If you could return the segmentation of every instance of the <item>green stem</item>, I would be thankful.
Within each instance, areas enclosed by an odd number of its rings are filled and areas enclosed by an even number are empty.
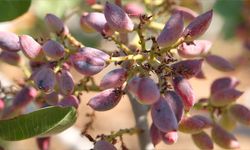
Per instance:
[[[141,54],[136,54],[138,55],[131,55],[116,57],[111,57],[109,61],[110,62],[118,62],[128,60],[141,60],[145,59],[145,56]]]

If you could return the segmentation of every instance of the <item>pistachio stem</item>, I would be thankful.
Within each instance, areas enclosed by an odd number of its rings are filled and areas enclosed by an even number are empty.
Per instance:
[[[131,55],[116,57],[111,57],[109,61],[110,62],[118,62],[128,60],[141,60],[145,59],[145,56],[141,54],[136,54],[138,55]]]

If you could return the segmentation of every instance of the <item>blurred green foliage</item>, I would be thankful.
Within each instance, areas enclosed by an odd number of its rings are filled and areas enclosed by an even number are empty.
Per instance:
[[[31,0],[0,0],[0,20],[1,22],[5,21],[9,21],[14,19],[22,15],[26,12],[27,12],[31,4]]]
[[[227,39],[229,39],[233,37],[235,33],[236,28],[242,21],[242,17],[241,13],[243,4],[243,0],[217,0],[214,6],[214,10],[224,18],[225,23],[223,29],[224,38]]]

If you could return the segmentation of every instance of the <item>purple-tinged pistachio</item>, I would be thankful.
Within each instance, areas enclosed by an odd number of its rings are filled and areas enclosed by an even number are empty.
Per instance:
[[[205,40],[194,40],[193,43],[187,44],[189,43],[185,43],[181,44],[178,48],[178,53],[181,57],[186,58],[190,58],[199,57],[204,55],[207,54],[212,45],[213,44],[209,41]]]
[[[53,93],[46,94],[44,97],[47,104],[52,105],[52,106],[57,104],[59,101],[59,94],[56,92],[51,92]]]
[[[184,26],[183,18],[182,18],[181,14],[177,13],[175,14],[173,14],[167,22],[164,27],[160,34],[157,38],[157,43],[162,47],[167,47],[171,45],[179,39],[182,33]]]
[[[86,12],[82,13],[82,14],[80,18],[80,24],[83,31],[89,33],[95,32],[95,30],[91,25],[90,26],[88,21],[87,18],[89,15],[90,17],[90,13]],[[95,21],[100,21],[99,19],[95,19],[94,17],[95,20],[94,19],[93,21],[93,17],[90,21],[92,22],[92,20],[95,24]],[[98,25],[99,28],[100,23],[96,24]],[[93,13],[95,13],[94,11]],[[100,14],[102,14],[101,12]],[[105,20],[106,22],[106,19]]]
[[[54,60],[58,60],[63,57],[65,53],[63,45],[56,41],[50,40],[46,41],[43,45],[42,48],[44,51],[44,52],[46,55]]]
[[[241,92],[235,89],[231,88],[227,89],[226,89],[219,91],[218,91],[212,94],[210,98],[210,103],[214,106],[215,106],[219,107],[224,106],[236,101],[243,93],[244,92]]]
[[[31,59],[35,59],[39,56],[42,51],[40,50],[42,50],[42,46],[31,37],[32,36],[26,35],[21,35],[19,38],[22,51],[27,57]]]
[[[195,39],[201,36],[208,28],[211,22],[213,14],[213,10],[209,10],[211,11],[208,11],[198,16],[187,26],[183,32],[183,34],[182,34],[186,39],[187,40],[193,41]]]
[[[10,65],[17,66],[19,66],[17,65],[21,62],[21,58],[19,54],[15,52],[3,51],[0,53],[0,60]]]
[[[5,107],[5,103],[3,99],[0,99],[0,113]]]
[[[50,144],[51,138],[49,137],[40,137],[36,138],[37,145],[39,149],[40,150],[49,150],[50,148]]]
[[[153,124],[155,123],[152,123],[150,129],[150,137],[153,144],[155,146],[160,143],[162,139],[160,130]]]
[[[57,104],[60,106],[67,107],[72,106],[76,108],[77,109],[80,103],[77,97],[73,95],[68,95],[70,96],[66,96]]]
[[[182,120],[180,121],[178,130],[181,132],[193,134],[201,132],[203,130],[212,126],[212,121],[207,118],[203,116],[199,115],[197,115],[190,117],[186,117],[182,118]]]
[[[107,23],[106,19],[103,13],[96,12],[86,13],[87,12],[83,13],[81,17],[80,22],[82,29],[86,32],[92,32],[96,31],[102,34],[108,35],[112,35],[113,34],[113,30],[111,30]]]
[[[140,5],[137,3],[133,3],[133,2],[131,3],[127,3],[124,7],[125,12],[130,16],[133,17],[139,17],[143,14],[145,13],[144,8]]]
[[[195,94],[189,82],[184,78],[180,76],[176,76],[178,77],[174,77],[173,81],[173,85],[175,90],[177,93],[178,94],[179,94],[183,101],[184,107],[186,111],[189,111],[194,104],[195,102],[195,98],[196,100]]]
[[[70,72],[66,70],[62,70],[58,75],[58,81],[57,79],[59,88],[61,94],[66,95],[71,95],[73,93],[74,89],[74,82],[73,77]]]
[[[185,21],[191,21],[197,17],[198,15],[198,13],[186,7],[178,6],[174,6],[172,10],[171,11],[172,14],[179,13],[180,13]]]
[[[104,14],[106,19],[109,26],[116,31],[121,32],[128,32],[133,30],[134,28],[134,23],[132,21],[123,9],[116,5],[108,2],[106,2],[104,10]]]
[[[235,129],[237,121],[235,120],[228,110],[223,110],[225,111],[221,114],[218,124],[219,122],[219,125],[225,129],[225,130],[229,131],[233,131]]]
[[[178,73],[187,79],[189,79],[193,77],[198,74],[201,70],[202,65],[203,61],[203,59],[195,59],[191,60],[186,60],[175,63],[170,66]]]
[[[236,120],[239,122],[245,125],[250,126],[250,112],[249,108],[245,107],[244,105],[238,104],[233,104],[235,105],[230,106],[229,110],[230,116],[234,117],[231,119]]]
[[[222,57],[215,55],[209,55],[205,57],[205,61],[210,65],[216,69],[221,70],[219,71],[229,72],[227,71],[232,71],[234,70],[234,66],[232,64]]]
[[[105,61],[109,60],[110,56],[106,53],[100,50],[94,48],[88,47],[83,47],[85,48],[80,48],[79,51],[80,52],[86,55],[93,56],[91,57],[96,57],[104,60]]]
[[[101,141],[97,141],[94,145],[94,148],[92,149],[97,150],[117,150],[115,146],[112,144],[104,140],[99,140]]]
[[[212,150],[214,147],[213,142],[212,140],[206,132],[203,131],[195,134],[192,134],[192,139],[196,146],[200,149],[208,150]]]
[[[211,131],[211,135],[214,142],[219,146],[226,149],[236,149],[240,148],[239,142],[237,140],[234,135],[229,132],[228,132],[224,129],[218,125],[214,125],[214,126]]]
[[[16,52],[20,50],[21,48],[20,49],[19,37],[15,34],[11,32],[4,31],[0,31],[0,48],[4,50],[12,52]]]
[[[178,126],[178,124],[174,113],[171,108],[167,102],[164,98],[165,97],[160,97],[158,101],[152,105],[151,110],[151,115],[153,122],[158,129],[163,132],[167,132],[175,130],[177,130]]]
[[[150,104],[148,105],[155,103],[160,97],[160,92],[156,84],[152,79],[147,77],[144,77],[140,80],[137,91],[135,94],[138,101],[143,104]]]
[[[107,73],[102,79],[100,83],[100,87],[101,89],[116,88],[121,87],[126,80],[127,76],[127,70],[122,68],[117,68],[119,69],[115,69]]]
[[[90,99],[87,105],[88,105],[93,109],[97,111],[105,111],[109,110],[113,108],[118,104],[121,99],[122,93],[122,91],[117,89],[108,89],[101,92],[95,96]]]
[[[177,131],[170,131],[166,133],[161,133],[162,139],[162,141],[166,144],[171,145],[177,142],[178,138],[178,135]]]
[[[160,96],[160,92],[156,84],[151,78],[145,77],[141,78],[137,77],[135,77],[131,79],[128,84],[128,89],[131,94],[133,94],[138,101],[143,104],[147,104],[149,105],[154,103],[158,100]]]
[[[43,67],[39,70],[38,71],[34,76],[33,79],[35,84],[37,88],[46,93],[50,93],[54,91],[54,89],[56,82],[56,78],[55,74],[53,70],[45,66],[46,67]]]
[[[83,48],[78,52],[70,56],[70,59],[72,64],[77,71],[82,74],[87,76],[91,76],[96,74],[103,70],[106,66],[106,62],[109,58],[109,55],[99,50],[92,48],[87,47]]]
[[[195,77],[195,78],[200,79],[206,79],[206,77],[203,71],[202,70],[196,74]]]
[[[136,96],[136,94],[138,90],[138,88],[141,78],[136,76],[137,77],[133,77],[130,81],[129,79],[127,86],[129,92],[135,96]]]
[[[219,78],[213,81],[213,82],[210,89],[211,89],[211,92],[210,93],[212,94],[225,89],[230,88],[234,88],[239,84],[239,80],[237,78],[233,77],[223,77]]]
[[[67,35],[69,32],[68,27],[64,25],[63,21],[56,16],[52,14],[47,14],[45,17],[45,22],[48,27],[50,30],[50,31],[55,33],[59,35]]]
[[[165,98],[168,103],[170,106],[176,117],[178,124],[179,122],[182,118],[184,113],[184,107],[181,97],[173,91],[167,91],[165,94]]]
[[[26,86],[27,87],[24,87],[18,92],[13,100],[12,106],[11,107],[15,110],[20,109],[26,106],[36,97],[38,93],[36,89],[35,88]]]

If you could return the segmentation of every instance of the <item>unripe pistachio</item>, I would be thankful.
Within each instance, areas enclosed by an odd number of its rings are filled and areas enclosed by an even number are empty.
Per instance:
[[[175,14],[173,14],[167,22],[164,27],[160,34],[157,38],[157,42],[159,46],[163,47],[167,47],[171,45],[178,40],[178,39],[181,35],[183,30],[184,24],[183,19],[181,15],[182,14],[177,13]]]
[[[143,14],[145,13],[144,9],[140,4],[131,2],[132,3],[127,3],[124,7],[125,12],[130,16],[133,17],[138,17]]]
[[[219,146],[226,149],[238,149],[240,147],[239,143],[235,137],[235,136],[218,125],[214,125],[214,126],[211,131],[211,135],[214,142]]]
[[[234,70],[234,66],[232,64],[222,57],[215,55],[209,55],[205,57],[205,61],[214,68],[225,72],[232,71]]]
[[[157,102],[160,96],[160,92],[157,86],[153,80],[149,78],[145,77],[143,77],[143,79],[142,77],[138,86],[137,93],[135,94],[137,98],[137,100],[143,104],[152,104],[156,102],[156,100]]]
[[[239,84],[239,80],[234,77],[230,76],[232,77],[222,77],[215,80],[213,82],[210,89],[211,89],[211,92],[209,93],[213,94],[219,91],[229,88],[234,88]]]
[[[56,16],[52,14],[47,14],[45,17],[45,22],[48,27],[50,30],[50,31],[55,33],[59,35],[67,35],[69,32],[68,27],[64,25],[63,21],[61,20]]]
[[[213,10],[209,10],[211,11],[208,11],[198,16],[187,26],[183,32],[183,34],[182,35],[187,39],[185,40],[189,40],[191,41],[201,36],[208,28],[211,22],[213,14]]]
[[[178,126],[178,124],[174,113],[167,102],[164,98],[165,97],[160,97],[158,101],[152,105],[151,110],[151,115],[153,122],[158,129],[163,132],[167,132],[175,130],[177,130]]]
[[[50,146],[50,144],[51,138],[49,137],[39,137],[37,138],[36,139],[36,140],[39,150],[49,150]]]
[[[94,148],[92,149],[97,150],[117,150],[115,146],[112,144],[104,140],[99,140],[101,141],[97,141],[94,145]]]
[[[181,132],[194,134],[197,133],[201,132],[203,130],[212,126],[212,121],[207,118],[203,116],[199,115],[197,115],[190,117],[186,117],[182,118],[182,120],[180,121],[178,130]]]
[[[5,103],[3,99],[0,99],[0,113],[5,107]]]
[[[58,60],[63,57],[65,53],[63,45],[56,41],[52,40],[50,40],[46,41],[43,45],[42,48],[44,51],[44,52],[46,55],[54,60]]]
[[[45,100],[47,103],[47,104],[52,105],[56,105],[59,101],[59,94],[57,92],[53,92],[48,94],[47,94],[44,96]]]
[[[127,70],[122,68],[117,68],[119,69],[115,69],[107,73],[102,79],[100,83],[100,88],[105,89],[112,88],[116,88],[121,87],[126,80],[127,74]]]
[[[108,24],[111,28],[119,32],[128,32],[133,30],[134,28],[134,23],[132,21],[123,9],[116,5],[108,2],[106,2],[104,10],[104,14]]]
[[[245,125],[250,126],[250,112],[249,108],[248,108],[243,105],[239,104],[235,104],[231,106],[230,105],[229,112],[231,117],[232,115],[233,119],[234,119],[241,123]]]
[[[108,35],[112,35],[113,33],[113,32],[109,27],[107,24],[107,22],[103,13],[95,12],[92,12],[88,13],[83,13],[81,17],[80,22],[82,29],[86,32],[92,32],[96,31],[102,34]]]
[[[72,64],[77,71],[82,74],[87,76],[91,76],[96,74],[103,70],[106,66],[106,62],[109,58],[109,55],[99,50],[93,48],[85,47],[78,52],[70,56],[70,59]]]
[[[166,144],[171,145],[177,142],[178,138],[178,135],[177,131],[170,131],[166,133],[161,133],[162,139],[162,141]]]
[[[202,65],[203,61],[203,59],[194,59],[192,60],[188,60],[180,61],[176,63],[171,65],[172,68],[178,73],[187,79],[189,79],[193,77],[198,74],[201,70]]]
[[[199,149],[206,150],[212,150],[214,147],[213,142],[212,140],[206,132],[203,131],[195,134],[192,134],[192,139],[195,144]]]
[[[184,78],[180,76],[178,76],[173,78],[173,85],[175,90],[181,97],[183,101],[184,107],[186,111],[189,111],[194,104],[195,102],[195,98],[196,100],[195,94],[189,82]]]
[[[224,110],[224,111],[221,115],[219,122],[219,125],[225,129],[225,130],[230,131],[234,130],[236,126],[237,121],[235,120],[228,110]]]
[[[105,111],[109,110],[113,108],[118,104],[120,100],[123,92],[118,89],[108,89],[101,92],[95,96],[90,99],[87,105],[88,105],[93,109],[97,111]]]
[[[61,94],[66,95],[71,95],[73,93],[74,89],[74,82],[73,77],[70,72],[66,70],[62,70],[59,74],[58,72],[58,81],[57,79],[59,88]]]
[[[176,117],[178,124],[179,122],[182,118],[184,113],[184,107],[181,97],[173,91],[167,91],[165,94],[165,98],[168,103],[170,106]]]
[[[19,38],[22,51],[28,58],[33,59],[37,58],[39,55],[42,49],[42,46],[31,37],[32,36],[26,35],[21,35]]]
[[[138,88],[141,78],[136,76],[134,77],[128,81],[127,87],[129,92],[135,96],[136,96],[137,90],[138,92]]]
[[[231,103],[236,101],[243,93],[244,92],[241,92],[235,89],[229,88],[231,89],[226,89],[219,91],[216,92],[211,95],[210,99],[210,103],[214,106],[218,106],[218,107],[227,105]]]
[[[160,96],[160,92],[156,84],[152,79],[148,77],[144,77],[140,78],[138,77],[134,77],[136,78],[131,79],[128,84],[128,89],[136,98],[140,103],[149,105],[154,103],[158,100]]]
[[[189,44],[185,43],[181,44],[178,48],[178,53],[181,57],[186,58],[190,58],[199,57],[204,55],[207,54],[212,45],[213,44],[209,41],[205,40],[194,40],[193,43]]]
[[[0,31],[0,48],[4,50],[12,52],[16,52],[20,50],[21,48],[20,49],[19,37],[15,34],[11,32],[4,31]]]
[[[82,47],[84,48],[80,48],[79,51],[80,52],[86,55],[90,55],[90,56],[99,58],[104,60],[105,61],[109,60],[110,56],[106,53],[100,50],[94,48],[88,47]]]
[[[35,84],[37,88],[46,93],[50,93],[54,91],[54,87],[56,83],[56,79],[55,74],[53,70],[45,66],[46,67],[43,67],[39,70],[38,71],[34,76],[34,80],[33,78]]]
[[[15,109],[19,109],[24,107],[28,105],[37,95],[38,93],[36,89],[32,87],[27,86],[25,87],[24,87],[18,92],[13,100],[12,107],[15,111]]]
[[[68,95],[70,96],[66,96],[57,104],[60,106],[67,107],[72,106],[76,108],[77,109],[80,103],[77,97],[73,95]]]
[[[186,7],[178,6],[174,6],[172,10],[171,11],[172,14],[179,13],[180,13],[185,21],[191,21],[197,17],[198,15],[198,13]]]
[[[21,62],[21,58],[19,54],[15,52],[3,51],[0,53],[0,60],[10,65],[17,66],[19,66],[17,65]]]
[[[153,124],[155,123],[152,123],[150,129],[150,134],[151,140],[154,146],[155,146],[160,143],[162,139],[160,130]]]

